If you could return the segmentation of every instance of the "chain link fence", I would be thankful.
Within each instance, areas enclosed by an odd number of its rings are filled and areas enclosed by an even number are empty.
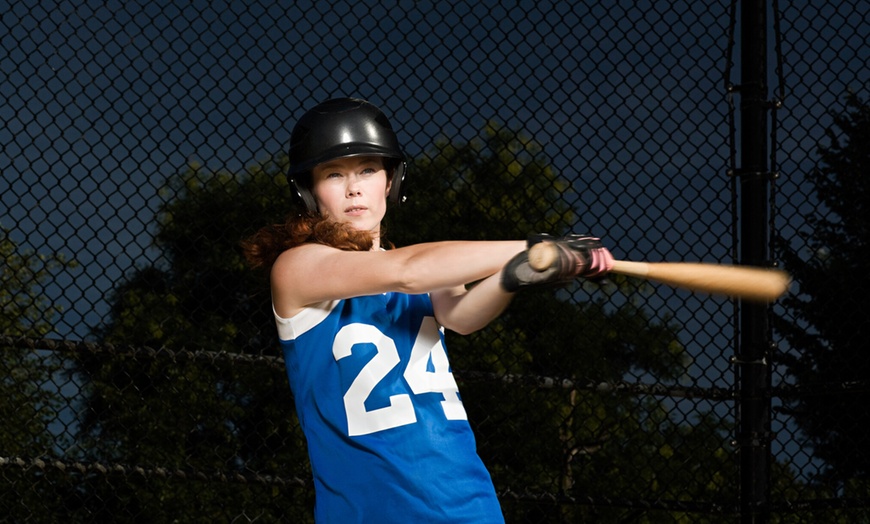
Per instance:
[[[238,241],[292,211],[285,153],[291,127],[305,109],[329,97],[354,96],[371,100],[389,115],[409,156],[408,202],[389,213],[387,229],[395,245],[451,238],[522,238],[531,233],[593,232],[622,260],[740,263],[740,212],[742,5],[736,2],[555,2],[503,1],[165,2],[72,0],[40,3],[14,1],[0,5],[0,251],[4,260],[0,290],[0,512],[8,522],[309,522],[314,500],[305,447],[284,374],[264,280],[243,265]],[[452,362],[477,439],[509,522],[733,522],[747,518],[743,481],[763,477],[765,501],[750,511],[774,522],[867,522],[870,453],[864,448],[870,361],[864,349],[867,245],[868,106],[870,7],[865,0],[774,2],[767,6],[769,217],[760,226],[769,234],[771,258],[795,276],[789,294],[769,308],[770,344],[761,360],[771,384],[758,394],[771,405],[768,429],[750,436],[770,456],[764,471],[747,471],[742,461],[739,353],[742,303],[621,277],[519,296],[503,317],[481,332],[463,338],[448,332]]]

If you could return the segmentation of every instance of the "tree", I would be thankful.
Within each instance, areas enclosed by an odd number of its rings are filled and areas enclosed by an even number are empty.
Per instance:
[[[290,197],[280,158],[255,165],[238,174],[210,172],[192,164],[169,178],[162,194],[166,200],[159,212],[155,245],[161,249],[161,259],[137,269],[112,292],[109,321],[94,330],[105,351],[81,355],[76,369],[87,385],[82,449],[88,450],[85,460],[129,467],[163,468],[203,482],[151,476],[135,483],[112,477],[96,478],[84,488],[91,513],[112,515],[116,520],[136,520],[146,515],[156,521],[228,521],[227,508],[250,508],[247,517],[275,521],[292,516],[293,506],[309,506],[311,494],[296,487],[297,479],[308,479],[307,457],[281,362],[277,359],[275,333],[268,290],[262,277],[245,268],[238,241],[262,224],[283,219]],[[273,496],[278,488],[284,492],[278,499]]]
[[[550,290],[520,294],[505,314],[487,329],[466,338],[447,333],[452,362],[460,381],[469,417],[477,430],[480,450],[500,493],[526,494],[525,501],[502,497],[509,521],[517,522],[589,519],[618,521],[621,510],[593,514],[581,507],[560,508],[548,501],[555,495],[582,500],[597,497],[649,498],[652,491],[657,498],[710,500],[726,496],[734,472],[722,433],[728,429],[713,415],[701,414],[693,424],[682,425],[668,419],[661,402],[652,397],[619,394],[617,384],[647,374],[664,383],[676,381],[685,370],[686,356],[677,336],[678,326],[654,320],[631,300],[614,309],[606,298],[612,287],[574,285],[561,292]],[[391,215],[389,234],[400,245],[426,240],[523,238],[530,233],[545,232],[558,236],[570,232],[576,221],[571,183],[557,174],[532,139],[491,121],[480,138],[464,143],[437,142],[430,153],[416,159],[410,173],[409,200]],[[692,465],[692,474],[673,467],[674,463]],[[634,288],[615,278],[629,294]],[[610,394],[595,390],[613,384]],[[664,521],[673,522],[673,516],[663,515]]]
[[[49,352],[28,350],[17,347],[0,347],[0,456],[9,459],[30,460],[55,456],[59,450],[65,447],[60,436],[52,435],[49,426],[55,420],[62,401],[52,381],[62,364],[61,360]],[[58,269],[76,267],[76,262],[67,260],[63,254],[42,254],[20,247],[9,235],[9,230],[0,226],[0,333],[9,338],[41,338],[51,331],[54,319],[61,310],[52,304],[42,292],[42,287]],[[44,483],[34,489],[35,479],[48,477],[7,466],[0,473],[0,512],[14,521],[32,519],[45,520],[51,515],[57,502],[53,494],[56,487]]]
[[[259,226],[280,220],[291,207],[282,158],[278,157],[235,175],[188,166],[168,182],[155,240],[163,259],[135,271],[113,291],[110,320],[95,332],[106,350],[82,356],[77,368],[88,384],[86,418],[83,423],[88,460],[124,466],[179,470],[194,476],[251,474],[308,480],[307,459],[285,375],[278,366],[266,365],[276,347],[267,285],[244,267],[236,244]],[[606,301],[606,286],[578,286],[524,294],[489,328],[467,338],[448,333],[451,358],[483,456],[501,492],[584,498],[623,493],[625,497],[646,498],[668,455],[694,467],[695,476],[686,478],[671,466],[670,481],[656,484],[656,497],[721,496],[732,477],[722,427],[711,414],[688,424],[670,420],[657,397],[622,394],[617,385],[627,377],[643,375],[674,384],[685,370],[685,356],[674,324],[658,321],[629,300],[617,308]],[[479,138],[466,143],[438,142],[431,151],[413,160],[407,183],[409,201],[388,213],[387,236],[398,245],[434,240],[521,238],[531,232],[567,233],[575,223],[571,185],[554,171],[534,141],[492,122]],[[230,520],[229,511],[256,507],[266,519],[295,514],[302,523],[310,516],[312,489],[287,489],[278,497],[271,486],[175,480],[127,475],[90,479],[80,497],[90,513],[112,515],[117,522],[147,515],[155,520]],[[506,511],[514,522],[544,514],[548,520],[579,517],[588,510],[525,499],[515,502],[506,494]]]
[[[820,167],[807,175],[820,204],[815,214],[807,217],[808,228],[795,239],[778,238],[777,242],[785,265],[800,285],[800,292],[782,300],[785,311],[775,319],[774,326],[786,339],[791,350],[782,360],[796,385],[806,393],[788,402],[792,415],[813,444],[816,456],[824,460],[828,466],[823,476],[844,488],[851,479],[866,478],[870,472],[870,453],[865,444],[866,428],[870,420],[870,391],[868,385],[870,358],[866,350],[866,341],[870,336],[870,325],[866,320],[870,283],[867,266],[870,249],[870,105],[855,94],[848,94],[843,112],[834,114],[833,125],[826,131],[827,143],[819,146]]]

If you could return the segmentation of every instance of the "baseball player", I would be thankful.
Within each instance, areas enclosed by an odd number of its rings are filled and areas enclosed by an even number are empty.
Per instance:
[[[388,249],[381,241],[381,225],[388,203],[399,202],[406,164],[396,136],[385,114],[367,101],[345,98],[325,101],[304,113],[293,130],[290,143],[290,181],[307,211],[281,224],[266,226],[242,244],[250,264],[270,271],[273,310],[295,406],[307,443],[316,492],[315,519],[321,523],[504,523],[490,475],[476,452],[476,444],[450,366],[444,340],[445,328],[464,335],[482,328],[502,312],[518,289],[555,285],[577,277],[602,276],[612,265],[613,258],[596,238],[575,236],[559,239],[538,236],[529,241],[446,241]],[[533,271],[528,267],[528,243],[554,241],[561,254],[547,271]]]

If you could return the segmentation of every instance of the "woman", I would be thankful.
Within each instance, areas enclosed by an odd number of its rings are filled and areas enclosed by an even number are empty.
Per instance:
[[[307,443],[315,484],[317,522],[486,523],[504,521],[490,476],[480,460],[444,347],[445,328],[464,335],[482,328],[504,311],[517,289],[560,283],[578,276],[605,274],[613,260],[608,251],[592,238],[553,240],[560,248],[561,258],[546,272],[528,269],[526,241],[436,242],[384,250],[381,225],[388,201],[399,202],[405,164],[396,136],[382,111],[365,101],[345,98],[326,101],[305,113],[294,128],[290,146],[290,179],[308,213],[262,229],[243,244],[250,264],[269,269],[274,315],[299,418]]]

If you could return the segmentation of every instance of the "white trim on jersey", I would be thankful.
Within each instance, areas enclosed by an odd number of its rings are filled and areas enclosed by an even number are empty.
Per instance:
[[[274,303],[272,306],[273,314],[276,320],[278,335],[280,340],[290,341],[303,334],[323,321],[338,304],[340,300],[333,300],[324,302],[307,307],[293,317],[289,318],[280,317],[275,310]]]

